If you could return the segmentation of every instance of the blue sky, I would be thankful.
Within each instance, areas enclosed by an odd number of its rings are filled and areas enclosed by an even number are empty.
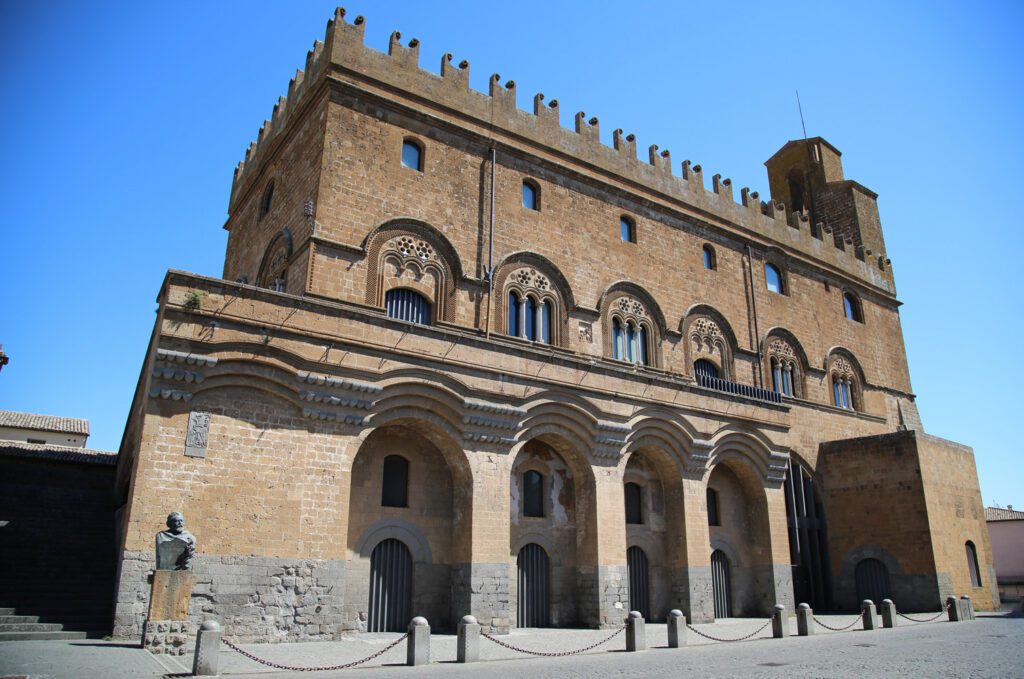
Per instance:
[[[1024,4],[1018,2],[842,3],[571,3],[391,2],[349,2],[349,17],[367,16],[367,44],[384,51],[392,29],[421,40],[421,67],[436,71],[444,51],[471,62],[472,87],[485,91],[490,73],[517,80],[520,106],[529,109],[535,92],[559,99],[565,127],[577,110],[600,117],[606,144],[617,126],[637,135],[640,150],[653,143],[671,150],[676,172],[683,158],[768,196],[763,162],[787,140],[802,136],[794,93],[799,88],[809,135],[822,135],[842,151],[846,175],[876,191],[896,279],[913,383],[926,430],[975,448],[984,502],[1024,506],[1015,423],[1021,398],[1014,358],[1021,336],[1022,232],[1017,215],[1024,153],[1022,86]],[[92,447],[117,450],[152,326],[157,292],[168,267],[219,276],[227,234],[223,230],[233,169],[333,12],[333,4],[316,2],[44,3],[0,2],[0,216],[4,280],[0,293],[0,340],[12,361],[0,374],[0,408],[89,418]]]

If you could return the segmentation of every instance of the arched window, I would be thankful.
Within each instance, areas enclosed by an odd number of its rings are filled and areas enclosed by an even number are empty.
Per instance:
[[[507,331],[508,335],[515,337],[520,336],[521,332],[520,322],[521,306],[521,299],[519,295],[516,291],[510,291],[508,298],[508,308]]]
[[[395,288],[387,292],[385,296],[385,303],[388,317],[420,324],[427,325],[431,324],[431,304],[427,299],[415,291],[404,288]]]
[[[637,241],[635,221],[629,217],[623,216],[620,219],[620,236],[622,241],[636,243]]]
[[[784,279],[781,271],[776,265],[769,263],[765,263],[765,270],[766,284],[769,291],[779,294],[785,294]]]
[[[844,355],[834,354],[829,357],[828,372],[832,383],[833,403],[836,407],[851,410],[861,410],[859,378],[851,361]]]
[[[707,244],[703,246],[703,264],[705,269],[710,270],[717,270],[717,260],[715,251],[713,247]]]
[[[773,390],[777,393],[789,396],[794,396],[794,364],[773,356],[771,360]]]
[[[523,475],[523,515],[527,517],[544,517],[543,489],[543,475],[535,470],[528,470]]]
[[[967,541],[965,544],[968,567],[970,574],[972,587],[982,587],[981,577],[975,545],[972,541]]]
[[[861,306],[859,300],[851,293],[848,292],[843,294],[844,310],[845,317],[850,320],[863,323],[863,316]]]
[[[540,193],[538,185],[530,180],[524,180],[522,186],[522,204],[524,208],[535,210],[540,210]]]
[[[403,141],[401,162],[404,167],[421,172],[423,171],[423,150],[420,144],[410,138]]]
[[[557,303],[557,293],[549,278],[528,267],[515,269],[505,278],[507,294],[506,331],[508,335],[535,342],[550,344],[557,342],[555,326]]]
[[[793,397],[802,397],[804,391],[802,362],[792,343],[783,337],[776,335],[771,335],[766,342],[766,353],[772,381],[772,389],[777,393]]]
[[[260,204],[259,213],[259,218],[262,219],[271,209],[273,204],[274,188],[274,180],[271,180],[264,191]]]
[[[706,497],[708,520],[709,526],[717,526],[721,525],[720,522],[717,491],[711,488],[707,488],[706,493]]]
[[[624,489],[625,501],[626,524],[643,524],[642,501],[642,489],[638,484],[630,482],[625,484]]]
[[[613,355],[615,359],[643,365],[649,365],[650,348],[649,343],[649,333],[645,325],[635,323],[631,320],[623,322],[616,316],[612,320],[613,332]]]
[[[719,379],[719,371],[717,366],[709,360],[705,359],[699,359],[694,362],[694,371],[695,375],[710,378]]]
[[[383,463],[382,494],[381,505],[392,507],[407,507],[408,471],[409,465],[406,459],[397,455],[390,455],[385,458]]]

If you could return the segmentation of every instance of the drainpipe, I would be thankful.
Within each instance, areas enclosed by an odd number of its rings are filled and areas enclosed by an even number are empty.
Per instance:
[[[749,242],[745,245],[747,256],[748,273],[750,284],[750,291],[753,315],[754,331],[755,335],[754,342],[758,359],[758,366],[755,372],[756,379],[760,383],[759,386],[764,387],[764,381],[762,375],[763,365],[757,314],[756,299],[756,295],[752,265],[752,252]]]
[[[493,241],[494,219],[495,195],[496,155],[496,150],[493,146],[490,150],[490,163],[491,167],[490,190],[489,231],[488,238],[488,264],[485,270],[485,277],[487,281],[487,304],[485,322],[485,337],[490,338],[491,314],[491,309],[493,294]]]

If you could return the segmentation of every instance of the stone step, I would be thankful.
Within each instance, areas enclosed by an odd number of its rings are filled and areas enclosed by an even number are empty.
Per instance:
[[[9,616],[15,614],[15,608],[4,608],[0,607],[0,616]]]
[[[54,632],[63,630],[63,625],[58,623],[0,623],[0,633],[5,632]]]
[[[0,624],[27,623],[37,623],[39,619],[38,616],[7,615],[2,615],[0,618]]]
[[[49,632],[0,632],[0,642],[9,641],[26,641],[59,640],[86,639],[86,632],[59,631],[53,631]]]

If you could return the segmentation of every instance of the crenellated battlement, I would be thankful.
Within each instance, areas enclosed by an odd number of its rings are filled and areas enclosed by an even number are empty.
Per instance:
[[[365,45],[365,20],[360,16],[349,24],[341,7],[328,23],[324,42],[316,42],[306,57],[305,67],[290,81],[286,97],[281,97],[236,169],[232,189],[231,208],[253,181],[278,136],[323,78],[334,77],[373,93],[383,84],[389,91],[409,94],[406,105],[426,111],[455,112],[465,120],[467,130],[484,132],[510,147],[524,148],[542,159],[558,162],[575,172],[607,182],[628,184],[630,189],[682,212],[683,218],[705,222],[731,230],[756,246],[777,245],[831,266],[894,295],[895,291],[888,258],[867,244],[858,244],[827,221],[813,225],[806,211],[788,209],[778,196],[764,202],[747,188],[741,189],[739,203],[735,199],[732,180],[716,172],[709,191],[704,184],[701,166],[684,159],[680,174],[673,174],[670,152],[650,144],[646,163],[638,159],[636,136],[614,130],[612,147],[601,143],[598,117],[576,112],[572,130],[560,126],[558,102],[539,93],[533,97],[533,113],[517,108],[515,80],[502,81],[498,74],[491,75],[487,93],[476,91],[469,85],[470,63],[466,60],[456,61],[452,53],[443,54],[438,75],[419,68],[419,40],[413,39],[403,46],[398,30],[391,34],[386,55]]]

